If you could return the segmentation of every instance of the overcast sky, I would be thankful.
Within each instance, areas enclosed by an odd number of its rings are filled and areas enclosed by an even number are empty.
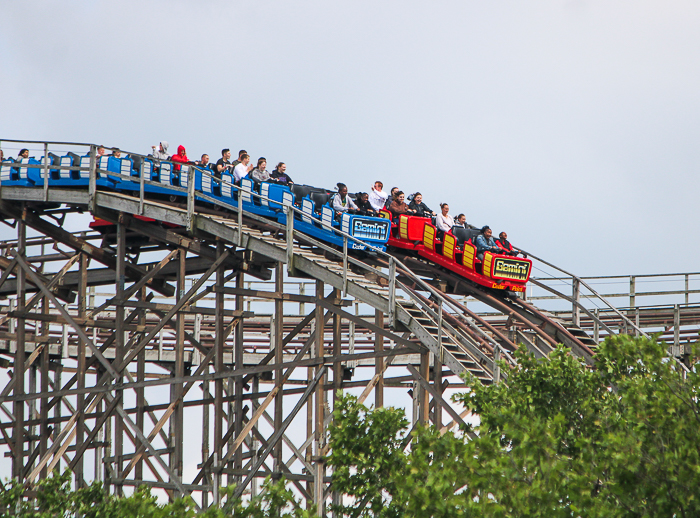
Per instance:
[[[343,180],[352,191],[367,190],[376,178],[409,192],[420,190],[433,210],[443,201],[450,203],[452,216],[464,211],[470,223],[508,231],[512,242],[580,275],[695,271],[700,250],[696,204],[699,195],[700,137],[700,3],[693,1],[540,1],[536,2],[299,1],[21,1],[0,0],[0,138],[93,142],[146,154],[160,139],[186,146],[190,159],[207,152],[216,160],[222,148],[247,149],[253,157],[266,156],[270,162],[285,161],[294,181],[330,187]]]

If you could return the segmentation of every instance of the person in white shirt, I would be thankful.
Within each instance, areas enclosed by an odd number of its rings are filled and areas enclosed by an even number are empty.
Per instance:
[[[385,204],[388,197],[387,193],[383,192],[383,183],[380,181],[376,181],[374,185],[369,194],[369,202],[373,209],[378,212],[385,207]]]
[[[241,162],[235,166],[233,173],[235,183],[239,184],[241,179],[247,176],[253,167],[252,164],[249,164],[250,160],[250,156],[247,154],[243,154],[241,157]]]
[[[446,203],[440,203],[441,210],[441,214],[438,214],[436,218],[436,226],[439,232],[439,237],[442,238],[444,234],[452,229],[453,223],[453,218],[449,214],[449,205]]]
[[[332,205],[335,212],[336,212],[336,216],[340,216],[344,212],[349,211],[347,210],[356,211],[357,207],[353,201],[347,194],[348,190],[346,185],[342,183],[338,183],[338,193],[333,197],[333,201]]]

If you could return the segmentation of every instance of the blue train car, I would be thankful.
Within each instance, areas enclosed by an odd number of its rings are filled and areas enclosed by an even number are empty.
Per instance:
[[[302,214],[297,216],[300,222],[295,221],[295,227],[304,233],[342,248],[344,239],[342,235],[332,231],[329,227],[336,228],[351,235],[367,244],[348,241],[348,248],[355,250],[369,250],[368,244],[385,252],[391,226],[387,219],[343,213],[338,222],[335,218],[335,211],[327,202],[320,207],[320,215],[315,211],[316,203],[307,195],[302,200]]]
[[[327,202],[316,209],[314,202],[307,196],[301,200],[302,214],[295,213],[294,226],[296,230],[322,241],[343,248],[344,237],[332,229],[341,230],[364,242],[364,244],[349,240],[348,248],[352,250],[368,250],[370,245],[384,251],[390,234],[390,223],[382,218],[346,214],[342,215],[340,221],[336,221],[333,209]],[[285,206],[294,205],[294,196],[289,187],[272,182],[263,182],[257,185],[251,180],[247,178],[242,179],[238,188],[233,186],[233,177],[225,172],[220,179],[213,178],[212,170],[197,168],[195,178],[195,190],[210,198],[237,209],[239,200],[243,210],[275,220],[286,225],[287,213]],[[207,200],[199,195],[200,200]]]
[[[247,178],[242,179],[239,186],[235,186],[233,175],[225,173],[218,179],[211,168],[196,166],[194,170],[194,191],[197,199],[236,209],[240,204],[243,210],[286,224],[288,215],[287,206],[294,206],[303,212],[295,212],[295,230],[342,249],[345,238],[335,230],[340,230],[363,242],[348,241],[348,250],[368,250],[370,246],[385,251],[390,234],[390,222],[384,219],[343,213],[338,219],[329,203],[330,193],[317,188],[302,198],[292,192],[287,186],[272,182],[255,183]],[[140,191],[141,177],[145,179],[144,192],[148,195],[186,196],[183,190],[189,187],[189,166],[162,160],[157,164],[150,158],[127,155],[123,157],[103,156],[97,159],[97,186],[104,189],[135,193]],[[89,185],[90,154],[82,156],[68,152],[64,157],[49,153],[48,166],[48,182],[50,186],[75,187]],[[37,187],[44,184],[44,160],[31,157],[17,161],[5,160],[0,165],[0,184]]]
[[[48,160],[48,185],[53,186],[87,186],[89,182],[90,154],[82,156],[71,153],[61,157],[50,153]],[[19,186],[35,187],[44,185],[44,158],[29,157],[15,161],[11,159],[3,161],[0,165],[0,184],[8,186],[12,185]],[[99,187],[114,188],[117,182],[116,178],[98,173],[96,182]],[[107,160],[114,158],[104,156],[102,160],[102,167],[98,161],[98,168],[107,168]]]

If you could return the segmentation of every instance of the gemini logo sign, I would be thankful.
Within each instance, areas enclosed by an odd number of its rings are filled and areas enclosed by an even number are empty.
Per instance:
[[[498,277],[520,281],[524,281],[528,280],[530,263],[513,259],[508,259],[498,257],[500,258],[495,258],[493,269],[493,275]]]
[[[390,223],[388,220],[384,221],[368,220],[357,218],[353,219],[352,232],[353,236],[359,239],[367,239],[384,241],[387,237],[388,230]]]

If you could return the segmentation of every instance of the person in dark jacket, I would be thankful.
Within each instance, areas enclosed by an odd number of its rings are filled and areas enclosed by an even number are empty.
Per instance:
[[[507,232],[501,232],[498,239],[496,241],[497,246],[502,249],[504,254],[516,257],[521,252],[526,259],[527,255],[525,253],[513,247],[511,243],[507,239]]]
[[[390,194],[385,203],[385,209],[390,210],[389,208],[390,206],[393,202],[395,197],[399,191],[399,187],[393,187],[390,192]]]
[[[427,205],[422,202],[422,193],[418,192],[414,194],[412,201],[408,204],[408,207],[416,212],[415,216],[428,217],[432,217],[436,215]]]
[[[360,215],[376,217],[378,214],[374,209],[369,201],[369,194],[364,192],[357,193],[356,203],[358,212]]]
[[[214,176],[219,179],[221,179],[223,173],[231,174],[232,168],[230,160],[231,155],[230,149],[226,148],[222,150],[222,158],[217,161],[214,168]]]
[[[286,163],[280,162],[271,174],[270,180],[275,181],[284,185],[289,185],[294,183],[291,178],[286,172]]]

